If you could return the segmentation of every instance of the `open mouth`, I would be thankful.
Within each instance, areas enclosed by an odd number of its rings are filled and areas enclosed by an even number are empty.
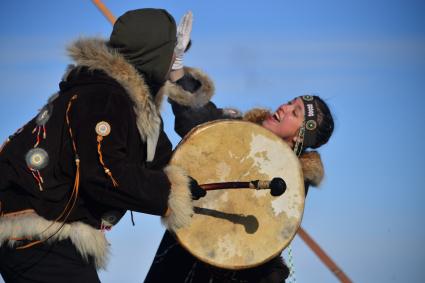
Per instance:
[[[279,115],[278,112],[275,112],[272,117],[273,117],[274,120],[278,122],[280,122],[280,120],[281,120]]]

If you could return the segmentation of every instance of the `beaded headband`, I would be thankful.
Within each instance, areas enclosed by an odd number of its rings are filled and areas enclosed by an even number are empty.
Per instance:
[[[299,132],[297,141],[294,147],[294,151],[298,156],[302,151],[304,149],[312,146],[316,143],[317,131],[317,115],[316,106],[314,102],[315,99],[314,96],[309,95],[300,96],[303,102],[304,106],[304,120]]]

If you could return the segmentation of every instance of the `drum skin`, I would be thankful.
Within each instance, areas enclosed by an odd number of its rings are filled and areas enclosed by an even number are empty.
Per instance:
[[[193,202],[195,214],[189,227],[177,229],[175,233],[180,244],[201,261],[217,267],[229,269],[243,269],[257,266],[278,255],[290,243],[301,223],[305,197],[302,171],[297,157],[286,143],[267,129],[249,122],[230,120],[221,120],[200,125],[192,130],[177,147],[171,160],[171,164],[181,166],[200,184],[223,182],[261,180],[270,180],[275,177],[282,177],[288,185],[285,193],[278,197],[271,196],[269,190],[231,189],[209,191],[205,197]]]

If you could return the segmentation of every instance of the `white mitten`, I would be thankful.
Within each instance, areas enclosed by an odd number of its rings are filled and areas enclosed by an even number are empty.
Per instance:
[[[188,11],[183,17],[180,22],[177,28],[177,44],[174,50],[175,56],[175,60],[172,67],[172,70],[176,70],[184,68],[183,67],[183,61],[184,53],[190,41],[190,36],[192,29],[192,27],[193,15],[191,11]]]

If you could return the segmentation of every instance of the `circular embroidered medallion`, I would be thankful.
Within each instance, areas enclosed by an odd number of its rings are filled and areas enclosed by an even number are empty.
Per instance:
[[[306,122],[306,129],[308,130],[312,130],[316,129],[317,125],[316,121],[312,120],[310,120]]]
[[[104,137],[109,135],[111,130],[111,128],[110,124],[104,121],[98,122],[95,128],[97,134]]]
[[[309,95],[305,95],[301,97],[304,99],[302,100],[309,101],[313,101],[313,96]]]
[[[47,104],[42,108],[37,116],[36,120],[36,124],[40,126],[41,126],[45,125],[51,116],[52,108],[51,104]]]
[[[25,158],[28,167],[34,170],[40,170],[46,167],[48,164],[49,157],[47,152],[44,149],[40,148],[36,148],[28,151]]]

